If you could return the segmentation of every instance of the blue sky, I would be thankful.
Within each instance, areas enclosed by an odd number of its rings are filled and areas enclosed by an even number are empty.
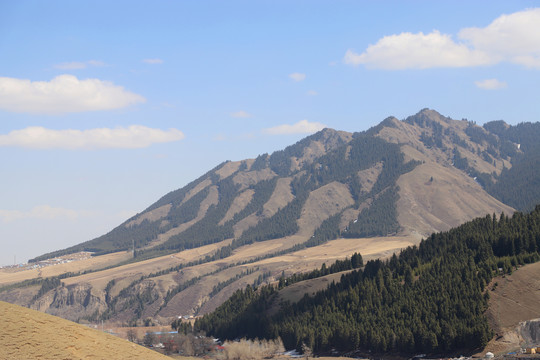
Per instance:
[[[0,207],[0,264],[6,265],[88,240],[107,232],[166,193],[183,186],[225,160],[240,160],[281,149],[324,127],[350,131],[363,131],[392,115],[402,119],[427,106],[455,119],[466,118],[480,123],[502,119],[511,124],[540,120],[540,1],[143,1],[0,1],[0,160],[2,164]]]

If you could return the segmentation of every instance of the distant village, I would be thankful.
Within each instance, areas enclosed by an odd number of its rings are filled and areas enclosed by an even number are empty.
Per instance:
[[[40,269],[45,267],[68,263],[75,261],[85,260],[92,256],[92,252],[83,251],[77,253],[65,255],[64,257],[60,258],[55,258],[29,263],[22,263],[11,265],[4,266],[0,266],[0,269],[15,271],[22,271],[36,269]]]

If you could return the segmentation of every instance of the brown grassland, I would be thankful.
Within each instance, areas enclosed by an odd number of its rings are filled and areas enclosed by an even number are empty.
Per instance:
[[[32,269],[21,271],[10,269],[0,269],[0,286],[12,283],[40,277],[48,277],[57,276],[69,272],[75,273],[87,270],[99,269],[119,263],[130,258],[131,254],[127,252],[117,252],[96,257],[92,257],[82,260],[75,261],[67,263],[44,267],[40,269]]]
[[[151,350],[106,333],[56,317],[33,310],[0,301],[0,359],[122,359],[167,359],[167,357]]]
[[[490,351],[496,354],[502,354],[519,349],[525,342],[522,336],[520,323],[528,320],[540,318],[540,262],[527,265],[520,268],[511,275],[507,275],[494,278],[486,290],[490,293],[489,308],[486,314],[491,327],[496,334],[495,338],[490,341],[484,351]]]

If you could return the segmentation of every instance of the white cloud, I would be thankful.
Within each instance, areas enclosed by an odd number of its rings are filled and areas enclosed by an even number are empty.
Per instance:
[[[365,65],[370,68],[377,68],[395,70],[411,68],[422,69],[436,67],[461,67],[483,65],[493,62],[488,55],[482,52],[470,49],[466,45],[455,43],[449,35],[442,34],[436,30],[428,34],[422,34],[402,33],[398,35],[385,36],[374,45],[370,45],[364,53],[358,54],[349,49],[344,56],[344,63],[354,65]]]
[[[0,218],[4,223],[8,223],[19,220],[28,219],[54,220],[59,219],[63,219],[74,220],[80,217],[92,215],[94,213],[87,211],[78,211],[71,209],[52,207],[48,205],[43,205],[39,206],[34,206],[30,211],[8,210],[0,209]]]
[[[314,96],[318,95],[318,92],[314,90],[309,90],[307,93],[307,95]]]
[[[162,64],[164,61],[162,59],[156,58],[149,58],[147,59],[143,59],[142,62],[148,64]]]
[[[100,128],[84,130],[76,130],[72,129],[64,130],[54,130],[41,127],[30,127],[20,130],[16,130],[4,135],[0,135],[0,147],[18,147],[38,149],[89,149],[112,148],[125,148],[129,149],[138,148],[144,148],[156,143],[162,143],[178,141],[184,138],[184,134],[180,130],[174,129],[170,129],[166,131],[159,129],[154,129],[139,125],[133,125],[126,128]]]
[[[479,81],[475,81],[475,85],[479,88],[489,90],[495,90],[500,89],[508,87],[507,86],[506,82],[502,82],[496,79],[487,79],[485,80]]]
[[[238,118],[248,118],[252,117],[252,115],[246,111],[240,110],[241,111],[234,112],[230,114],[231,117]]]
[[[458,41],[454,41],[451,35],[443,34],[436,30],[428,34],[420,33],[415,34],[406,32],[396,35],[391,35],[381,38],[375,45],[369,45],[365,51],[359,54],[350,49],[346,53],[343,60],[346,64],[355,65],[365,65],[365,67],[395,70],[404,69],[422,69],[438,67],[468,67],[495,64],[501,62],[510,62],[530,67],[540,68],[540,8],[521,11],[508,15],[501,15],[485,28],[465,28],[458,32]]]
[[[119,109],[133,104],[145,102],[145,98],[137,94],[127,91],[123,87],[115,85],[111,82],[94,79],[79,80],[76,76],[64,74],[56,77],[49,81],[32,81],[23,79],[0,77],[0,109],[15,112],[41,113],[50,114]]]
[[[67,70],[85,69],[89,66],[94,66],[98,67],[105,66],[105,63],[101,61],[95,60],[88,60],[90,61],[80,62],[66,62],[55,65],[54,67],[58,69]]]
[[[459,37],[471,43],[474,48],[490,54],[494,57],[498,59],[530,67],[540,67],[540,8],[523,10],[522,11],[507,15],[501,15],[485,28],[476,28],[474,27],[462,29],[459,33]]]
[[[297,72],[289,74],[289,77],[293,80],[297,82],[299,82],[305,80],[306,76],[306,74],[302,73],[298,73]]]
[[[269,134],[273,135],[292,134],[309,134],[314,133],[323,129],[327,126],[317,122],[308,122],[308,120],[302,120],[292,125],[286,124],[270,128],[264,129],[263,132]]]

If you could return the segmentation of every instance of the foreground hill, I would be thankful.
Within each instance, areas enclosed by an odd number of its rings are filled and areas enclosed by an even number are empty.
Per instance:
[[[391,117],[368,131],[353,133],[325,129],[281,151],[241,161],[223,163],[184,187],[165,195],[147,209],[101,237],[36,259],[60,256],[83,250],[94,252],[94,259],[14,273],[0,271],[1,299],[78,321],[110,321],[130,324],[152,321],[168,322],[179,315],[201,315],[211,312],[240,288],[275,281],[280,277],[308,271],[360,251],[366,260],[388,256],[438,231],[445,231],[473,218],[487,214],[514,213],[514,207],[500,201],[513,191],[514,206],[520,209],[540,200],[539,173],[530,170],[517,180],[527,191],[518,191],[506,185],[509,179],[518,175],[513,169],[523,169],[533,165],[539,150],[534,141],[539,124],[511,126],[499,122],[482,128],[467,120],[453,120],[425,108],[417,114],[401,121]]]
[[[129,359],[170,359],[156,352],[106,333],[56,317],[33,310],[0,301],[0,359],[7,359]]]

